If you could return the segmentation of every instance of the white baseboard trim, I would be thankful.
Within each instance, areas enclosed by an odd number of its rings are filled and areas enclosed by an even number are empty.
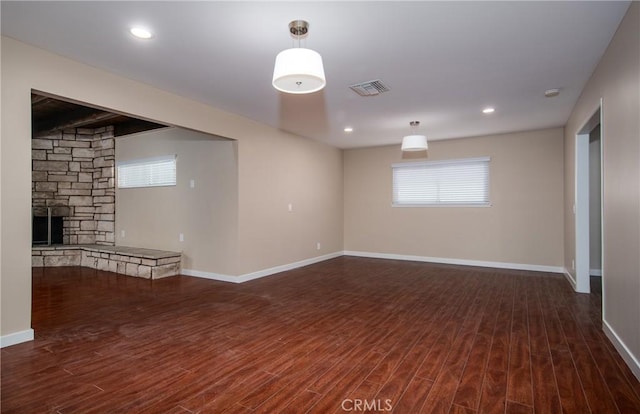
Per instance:
[[[27,330],[21,331],[6,335],[0,337],[0,348],[2,348],[14,345],[25,342],[34,340],[34,329],[29,329]]]
[[[235,276],[191,269],[182,269],[181,274],[189,276],[197,277],[220,281],[235,283],[241,283],[320,262],[342,256],[350,256],[385,259],[415,261],[435,263],[496,268],[545,272],[556,273],[563,273],[575,289],[575,283],[564,267],[552,266],[483,261],[459,259],[441,258],[368,252],[352,251],[341,251],[296,262],[241,275]]]
[[[235,276],[203,271],[190,269],[181,269],[180,274],[188,276],[198,277],[212,280],[228,282],[233,283],[241,283],[240,276]]]
[[[546,272],[557,273],[563,273],[564,267],[554,266],[523,264],[500,262],[483,261],[459,259],[418,256],[380,253],[353,251],[345,251],[344,255],[350,256],[374,258],[398,260],[417,261],[444,264],[497,268]]]
[[[278,273],[306,266],[331,259],[342,256],[344,252],[340,251],[321,256],[311,258],[296,262],[278,266],[258,271],[237,276],[228,275],[189,269],[182,269],[181,274],[185,275],[210,279],[220,281],[235,283],[243,283],[252,280],[264,277]]]
[[[568,282],[570,283],[573,290],[575,291],[577,286],[577,285],[576,281],[571,273],[565,268],[563,268],[563,273]]]
[[[626,345],[609,324],[606,320],[603,320],[603,330],[618,352],[629,367],[637,379],[640,381],[640,362],[632,353]]]
[[[594,276],[601,277],[602,275],[602,273],[601,269],[590,269],[590,276]]]

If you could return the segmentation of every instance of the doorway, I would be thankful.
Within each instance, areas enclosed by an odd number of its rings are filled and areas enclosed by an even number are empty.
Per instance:
[[[598,108],[580,130],[576,136],[576,179],[574,212],[575,216],[575,270],[576,282],[575,291],[582,293],[591,293],[590,282],[591,276],[603,277],[602,254],[602,146],[604,136],[602,129],[602,100]]]

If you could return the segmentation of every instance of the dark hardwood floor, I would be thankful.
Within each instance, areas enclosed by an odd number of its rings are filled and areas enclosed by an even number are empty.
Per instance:
[[[35,341],[2,349],[1,407],[3,413],[322,413],[367,412],[422,413],[640,413],[640,385],[601,331],[600,294],[575,295],[562,275],[343,257],[239,285],[181,276],[151,281],[83,268],[33,269],[33,324]]]

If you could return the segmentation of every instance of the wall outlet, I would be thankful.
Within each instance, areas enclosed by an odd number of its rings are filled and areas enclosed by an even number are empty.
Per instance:
[[[321,248],[321,243],[319,242],[317,242],[316,247],[317,250],[320,250]]]
[[[120,235],[121,238],[125,238],[125,230],[121,230]]]
[[[184,242],[184,235],[185,234],[181,233],[179,235],[179,240],[180,242]]]
[[[195,188],[195,181],[196,180],[192,179],[190,181],[190,188],[193,188],[191,189]]]
[[[292,203],[289,203],[288,206],[288,211],[291,212],[293,211],[293,207]]]

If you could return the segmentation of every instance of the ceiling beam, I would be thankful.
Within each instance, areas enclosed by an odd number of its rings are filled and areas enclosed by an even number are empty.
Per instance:
[[[147,121],[136,119],[132,119],[114,124],[114,136],[117,137],[160,128],[166,128],[166,125],[163,125]]]
[[[51,98],[49,98],[47,97],[42,95],[32,94],[31,96],[31,100],[32,106],[34,106],[43,103],[47,103],[45,102]]]
[[[87,108],[80,113],[80,111],[72,111],[62,116],[60,115],[55,115],[45,119],[34,121],[33,130],[34,135],[46,134],[65,129],[80,128],[97,122],[111,120],[122,116],[121,115],[102,111],[97,111]]]

